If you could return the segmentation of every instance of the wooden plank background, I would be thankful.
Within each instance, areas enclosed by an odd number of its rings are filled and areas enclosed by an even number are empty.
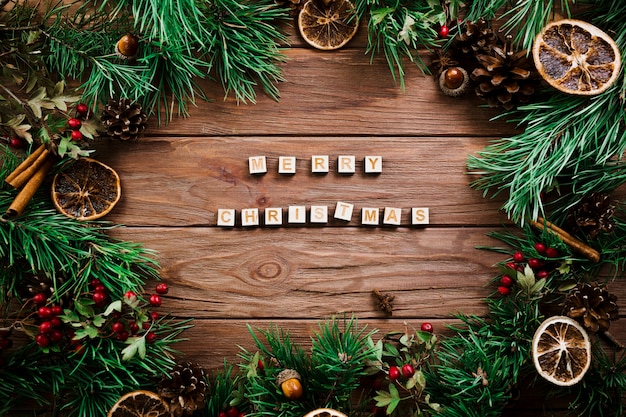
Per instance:
[[[260,92],[256,104],[242,104],[224,96],[220,85],[210,81],[200,83],[212,101],[197,103],[188,118],[176,118],[166,126],[152,126],[141,140],[129,143],[101,141],[94,156],[113,167],[122,177],[123,198],[107,219],[125,225],[112,233],[117,238],[139,242],[157,251],[164,281],[171,286],[161,309],[181,318],[193,317],[195,326],[184,334],[189,339],[177,346],[186,356],[210,369],[219,369],[225,359],[236,364],[239,347],[254,348],[245,324],[264,329],[273,323],[289,330],[294,338],[306,345],[319,321],[336,314],[356,314],[361,323],[384,332],[431,321],[439,333],[455,312],[483,314],[487,311],[482,301],[493,289],[486,284],[496,272],[492,266],[501,256],[474,248],[498,243],[485,235],[508,221],[499,210],[502,199],[489,200],[468,186],[472,178],[465,171],[466,156],[484,147],[490,140],[515,133],[515,127],[503,121],[488,121],[499,112],[486,108],[472,95],[457,100],[441,94],[434,80],[408,64],[405,91],[394,81],[383,57],[372,60],[365,53],[365,32],[363,28],[347,48],[334,52],[320,52],[306,47],[291,30],[292,47],[285,50],[288,61],[283,65],[285,81],[279,84],[281,99],[277,102]],[[292,205],[328,205],[331,215],[337,200],[356,205],[352,222],[331,221],[326,227],[309,225],[226,229],[215,226],[218,208],[285,207]],[[330,155],[331,161],[339,155],[382,155],[384,162],[382,175],[365,175],[360,161],[353,176],[340,175],[334,170],[323,176],[310,174],[310,156],[315,154]],[[358,218],[360,207],[403,207],[403,221],[400,227],[362,227]],[[393,318],[387,318],[376,308],[371,293],[374,288],[396,296]],[[517,416],[549,414],[564,406],[529,402],[506,415]],[[430,224],[426,227],[408,226],[409,207],[430,207]],[[270,171],[261,177],[248,174],[248,156],[267,155]],[[292,176],[279,175],[275,170],[280,155],[297,156],[297,173]],[[614,328],[619,339],[626,336],[626,326],[619,320]],[[626,295],[622,287],[613,290],[621,298]]]

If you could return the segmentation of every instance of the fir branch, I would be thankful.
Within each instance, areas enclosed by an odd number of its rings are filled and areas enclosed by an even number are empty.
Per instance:
[[[428,74],[429,70],[419,55],[419,48],[426,48],[430,49],[438,47],[436,25],[446,24],[446,14],[439,2],[419,1],[404,3],[385,0],[359,0],[354,3],[360,20],[367,17],[368,25],[368,45],[366,51],[371,54],[372,59],[382,51],[386,59],[394,80],[398,80],[403,89],[405,76],[404,63],[405,57],[415,64],[423,73]]]

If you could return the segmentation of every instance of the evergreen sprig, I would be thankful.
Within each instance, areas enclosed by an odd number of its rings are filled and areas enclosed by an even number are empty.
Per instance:
[[[356,0],[355,5],[359,19],[367,19],[368,41],[366,52],[371,54],[372,59],[381,52],[386,59],[394,80],[399,81],[401,87],[404,88],[405,73],[404,58],[415,64],[422,72],[428,74],[429,70],[419,54],[420,48],[433,49],[438,46],[438,33],[436,28],[446,24],[448,17],[444,9],[439,1],[422,0],[409,2],[401,2],[385,0]]]

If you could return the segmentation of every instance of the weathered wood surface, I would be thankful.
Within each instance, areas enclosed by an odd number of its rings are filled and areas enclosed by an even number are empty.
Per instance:
[[[221,368],[224,359],[237,364],[239,347],[254,348],[246,324],[265,330],[274,323],[290,331],[294,339],[306,345],[318,322],[335,314],[355,314],[363,325],[385,332],[430,321],[443,333],[454,312],[485,314],[484,298],[494,289],[487,284],[496,272],[492,265],[502,257],[491,252],[476,250],[476,246],[498,244],[485,234],[508,220],[498,209],[503,201],[487,199],[468,186],[472,178],[465,171],[466,156],[484,147],[490,140],[516,133],[512,124],[488,120],[499,113],[479,106],[481,102],[470,96],[457,100],[441,94],[434,81],[408,64],[404,92],[393,80],[385,61],[378,57],[371,62],[365,51],[363,33],[345,50],[327,53],[312,50],[297,42],[286,52],[285,81],[279,84],[281,99],[277,102],[260,92],[256,104],[237,104],[233,98],[224,99],[220,85],[209,81],[200,83],[210,100],[190,109],[190,118],[176,118],[167,125],[151,127],[144,138],[133,143],[101,142],[95,157],[115,168],[122,178],[123,198],[107,219],[127,226],[112,231],[114,237],[139,242],[157,251],[163,279],[171,288],[162,308],[181,318],[194,317],[194,326],[183,335],[189,339],[177,347],[188,357],[211,369]],[[351,222],[332,221],[326,226],[292,226],[226,229],[215,226],[218,208],[285,207],[292,205],[327,205],[331,214],[337,200],[356,204]],[[383,174],[365,175],[359,165],[354,176],[339,175],[332,167],[327,175],[311,175],[309,159],[313,154],[330,155],[331,161],[339,155],[355,155],[358,161],[368,154],[383,156]],[[360,207],[403,207],[403,223],[399,228],[360,226]],[[371,293],[374,288],[396,296],[393,318],[386,318],[375,306]],[[550,407],[564,408],[529,401],[506,415],[519,416],[556,415]],[[407,212],[410,207],[429,207],[431,224],[426,227],[408,227]],[[294,176],[278,175],[275,167],[280,155],[297,156],[299,169]],[[248,156],[267,155],[270,172],[262,177],[248,174]],[[626,339],[626,323],[617,321],[614,332],[618,338]],[[614,285],[614,291],[622,300],[626,295],[624,288]]]

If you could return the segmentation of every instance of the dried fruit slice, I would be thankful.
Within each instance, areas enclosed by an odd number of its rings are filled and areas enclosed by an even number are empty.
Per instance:
[[[312,411],[306,414],[304,417],[347,417],[346,415],[336,410],[327,408],[321,408]]]
[[[587,333],[579,323],[567,316],[554,316],[544,321],[537,330],[533,338],[532,349],[533,358],[536,369],[543,378],[559,386],[570,386],[579,382],[590,367],[591,357],[591,344]]]
[[[54,176],[52,187],[52,200],[58,211],[69,217],[84,221],[95,220],[109,213],[121,197],[120,177],[112,168],[96,160],[89,158],[80,158]]]
[[[543,78],[553,87],[563,92],[578,95],[597,95],[608,89],[616,80],[620,72],[621,60],[620,50],[610,36],[591,24],[578,20],[566,19],[549,23],[536,37],[533,47],[533,55],[536,68]]]
[[[307,0],[299,14],[298,25],[301,34],[305,41],[312,46],[318,49],[325,50],[334,50],[340,48],[353,38],[358,28],[358,18],[353,4],[347,0]]]
[[[136,390],[123,395],[109,411],[106,417],[170,417],[168,404],[157,394],[153,392],[145,390]]]

